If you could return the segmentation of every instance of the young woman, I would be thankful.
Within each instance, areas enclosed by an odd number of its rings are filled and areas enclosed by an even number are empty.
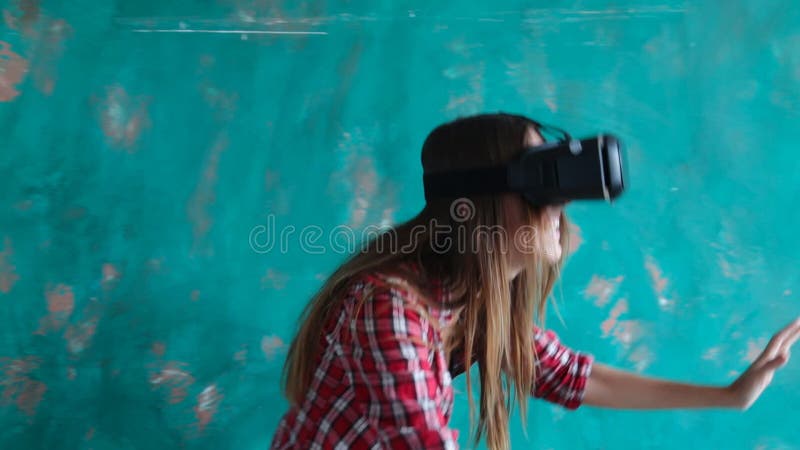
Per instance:
[[[431,198],[418,216],[381,234],[339,268],[306,307],[298,333],[291,344],[284,370],[285,392],[292,406],[281,420],[272,443],[272,449],[456,449],[458,432],[448,426],[453,404],[452,378],[465,371],[469,393],[473,384],[468,367],[478,363],[480,398],[474,437],[476,442],[484,435],[489,449],[509,449],[508,417],[517,403],[524,422],[528,395],[575,409],[583,404],[614,408],[677,408],[710,407],[748,408],[772,379],[773,372],[788,360],[789,350],[800,334],[800,318],[778,333],[755,362],[729,387],[691,385],[635,375],[595,362],[592,354],[575,351],[563,345],[554,333],[543,328],[547,300],[568,252],[569,228],[562,204],[534,208],[519,194],[507,193],[456,198]],[[543,142],[535,121],[511,114],[487,114],[463,118],[437,127],[427,138],[421,151],[424,173],[498,165],[515,157],[523,148]],[[475,418],[473,397],[469,394],[470,418]]]

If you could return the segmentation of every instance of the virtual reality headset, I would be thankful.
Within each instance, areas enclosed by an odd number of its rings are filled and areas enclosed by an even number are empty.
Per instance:
[[[423,174],[423,178],[426,201],[436,197],[448,197],[509,192],[518,192],[534,206],[556,205],[575,200],[604,200],[611,202],[622,194],[625,185],[623,145],[618,138],[608,133],[578,140],[573,138],[561,129],[536,123],[538,131],[553,130],[560,134],[561,139],[524,149],[516,159],[499,166]]]

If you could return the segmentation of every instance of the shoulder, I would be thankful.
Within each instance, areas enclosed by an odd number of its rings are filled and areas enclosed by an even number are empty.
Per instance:
[[[441,327],[443,318],[449,317],[449,313],[431,306],[432,301],[412,277],[407,277],[385,270],[375,270],[362,272],[352,278],[345,309],[349,311],[351,333],[363,332],[374,333],[378,336],[387,338],[391,335],[420,337],[425,343],[434,339]]]

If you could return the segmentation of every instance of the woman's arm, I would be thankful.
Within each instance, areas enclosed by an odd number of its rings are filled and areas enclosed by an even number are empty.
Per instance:
[[[610,408],[633,409],[698,408],[724,408],[747,409],[756,400],[771,381],[775,370],[785,364],[789,358],[790,349],[800,336],[800,317],[775,334],[761,354],[743,374],[729,386],[713,386],[689,384],[642,376],[620,370],[595,362],[588,378],[583,404]]]
[[[646,377],[616,369],[595,361],[587,383],[584,401],[585,405],[610,408],[629,409],[699,408],[734,407],[733,399],[726,387],[706,386],[681,383],[661,379]]]

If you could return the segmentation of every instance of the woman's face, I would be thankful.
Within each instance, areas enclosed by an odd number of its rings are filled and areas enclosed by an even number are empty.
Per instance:
[[[545,206],[541,212],[541,220],[534,224],[528,223],[525,201],[519,194],[506,194],[503,199],[509,235],[509,255],[513,278],[524,268],[527,257],[531,252],[539,253],[549,262],[556,263],[561,259],[562,249],[560,242],[560,222],[563,209],[562,205]],[[534,146],[542,143],[542,139],[534,129],[530,129],[526,137],[525,146]],[[526,231],[527,239],[514,239]],[[533,224],[532,237],[530,232]]]
[[[525,268],[526,261],[531,253],[541,254],[547,262],[554,264],[560,260],[563,251],[560,241],[561,216],[563,209],[562,205],[547,206],[542,209],[539,223],[529,224],[526,212],[527,206],[519,195],[509,194],[504,197],[504,208],[506,212],[507,230],[509,234],[508,249],[509,260],[512,270],[512,278]]]

